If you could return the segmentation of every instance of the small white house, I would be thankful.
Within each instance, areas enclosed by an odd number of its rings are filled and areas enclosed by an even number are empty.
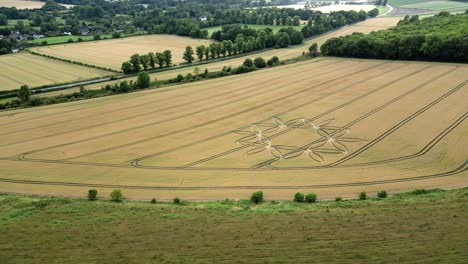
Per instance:
[[[63,32],[63,35],[66,35],[71,36],[73,34],[70,32]]]
[[[200,21],[205,22],[207,21],[207,17],[205,16],[200,16],[199,19]]]

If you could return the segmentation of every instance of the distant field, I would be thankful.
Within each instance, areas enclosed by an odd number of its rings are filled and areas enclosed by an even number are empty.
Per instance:
[[[352,11],[350,10],[359,11],[361,10],[368,11],[373,9],[377,7],[374,5],[353,5],[341,4],[337,5],[333,4],[335,5],[330,5],[314,8],[310,8],[313,10],[320,11],[324,13],[328,13],[336,11],[344,10],[345,11]],[[304,9],[304,4],[297,4],[293,5],[281,5],[275,6],[273,7],[281,8],[302,9]]]
[[[44,41],[47,41],[47,44],[62,44],[67,43],[68,40],[71,39],[75,42],[78,42],[79,37],[80,38],[85,41],[90,41],[94,40],[94,36],[93,35],[81,36],[77,36],[74,35],[70,36],[63,36],[49,37],[37,39],[35,39],[28,41],[29,43],[40,44]],[[112,35],[110,34],[107,34],[103,35],[99,35],[101,36],[101,40],[99,40],[99,41],[107,39],[112,39]],[[125,37],[127,35],[123,34],[122,33],[121,37]]]
[[[291,26],[271,25],[263,25],[245,24],[240,24],[243,26],[245,25],[249,27],[250,28],[256,29],[256,30],[268,28],[272,29],[275,33],[279,31],[279,30],[283,28],[287,28],[291,27],[299,31],[302,29],[303,25],[297,26]],[[209,35],[210,37],[213,32],[221,30],[222,26],[215,26],[217,27],[212,27],[206,28],[204,29],[208,30],[208,37]]]
[[[76,196],[82,196],[90,187],[97,187],[105,196],[114,188],[122,188],[128,197],[136,199],[170,199],[177,196],[187,199],[205,200],[248,197],[253,190],[264,190],[270,199],[290,199],[295,191],[315,191],[321,198],[354,197],[361,191],[375,192],[384,189],[392,193],[416,188],[457,187],[467,186],[466,149],[463,144],[467,139],[468,65],[440,63],[319,58],[251,73],[157,89],[42,107],[9,111],[0,116],[0,192]]]
[[[150,52],[161,52],[167,49],[171,50],[173,55],[173,62],[178,63],[183,62],[182,56],[186,46],[190,46],[195,47],[202,44],[208,45],[212,41],[196,39],[171,35],[147,35],[143,36],[115,39],[102,41],[78,43],[49,46],[33,48],[32,50],[39,53],[50,55],[61,58],[68,59],[98,66],[120,70],[123,62],[128,60],[130,56],[136,53],[143,54]]]
[[[412,8],[425,9],[439,11],[447,10],[448,11],[453,10],[464,9],[468,9],[468,2],[445,1],[444,1],[431,1],[427,2],[413,4],[403,5],[402,7],[408,8]]]
[[[110,72],[104,71],[87,67],[72,64],[46,58],[26,53],[19,53],[17,54],[13,54],[0,56],[0,90],[7,90],[18,89],[20,86],[25,84],[32,88],[33,87],[57,83],[61,83],[86,79],[98,77],[113,74]]]
[[[1,0],[0,3],[0,7],[15,7],[18,9],[35,9],[40,8],[46,3],[44,2],[37,1],[21,0]],[[73,5],[61,4],[62,5],[68,8],[73,7]]]
[[[189,264],[224,263],[341,263],[466,263],[467,256],[468,189],[437,191],[421,195],[406,194],[381,200],[333,202],[328,200],[313,204],[285,202],[266,202],[260,205],[252,205],[244,201],[226,201],[177,205],[165,203],[133,202],[118,203],[55,198],[26,197],[5,195],[0,196],[0,232],[5,239],[0,239],[0,259],[4,264],[11,263],[33,264],[52,263],[185,263]]]

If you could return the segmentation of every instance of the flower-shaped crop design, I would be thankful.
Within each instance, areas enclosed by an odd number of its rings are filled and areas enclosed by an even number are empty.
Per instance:
[[[320,163],[325,161],[324,156],[328,154],[346,154],[349,150],[345,143],[360,142],[364,139],[345,137],[352,131],[348,128],[330,125],[335,119],[330,119],[319,122],[315,122],[309,119],[303,118],[297,118],[284,122],[281,118],[274,116],[271,123],[258,123],[251,125],[249,130],[233,131],[244,136],[235,142],[249,148],[243,155],[248,156],[264,152],[268,153],[276,159],[292,159],[304,155],[310,159]],[[315,132],[320,138],[305,146],[300,147],[284,145],[277,145],[273,144],[272,139],[275,135],[271,133],[285,129],[309,129]]]

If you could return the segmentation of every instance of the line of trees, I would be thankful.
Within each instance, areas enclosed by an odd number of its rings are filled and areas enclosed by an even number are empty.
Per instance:
[[[155,69],[158,67],[161,68],[166,67],[170,67],[172,64],[172,53],[170,50],[166,50],[162,52],[150,52],[147,54],[142,55],[136,54],[132,55],[129,60],[123,63],[121,68],[124,73],[138,72],[142,70]]]
[[[438,15],[420,20],[418,16],[406,16],[396,27],[371,33],[366,35],[361,33],[354,33],[351,35],[329,39],[321,47],[321,52],[325,55],[347,57],[386,59],[409,60],[422,60],[456,62],[468,62],[468,36],[466,30],[466,25],[468,25],[468,14],[451,15],[447,12],[440,12]]]

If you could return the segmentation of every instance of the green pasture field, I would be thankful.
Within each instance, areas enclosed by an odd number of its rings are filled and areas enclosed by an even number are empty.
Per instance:
[[[256,206],[246,201],[229,200],[217,202],[204,202],[175,204],[169,203],[89,201],[83,199],[43,198],[8,195],[0,196],[0,232],[4,238],[0,242],[0,262],[5,263],[232,263],[438,263],[462,263],[468,258],[466,235],[468,231],[468,188],[448,191],[437,190],[419,195],[409,193],[384,199],[336,201],[321,201],[314,204],[269,201]]]

